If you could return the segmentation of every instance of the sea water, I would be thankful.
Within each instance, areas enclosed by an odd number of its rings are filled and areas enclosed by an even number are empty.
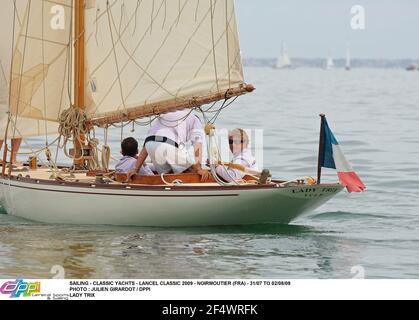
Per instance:
[[[102,226],[73,226],[40,224],[0,213],[0,278],[51,278],[63,272],[66,278],[336,278],[419,278],[419,272],[419,83],[419,73],[390,69],[355,69],[351,71],[310,69],[276,70],[265,68],[246,68],[246,80],[258,88],[253,94],[240,98],[219,115],[217,128],[243,127],[249,130],[261,167],[270,169],[276,177],[287,180],[316,175],[316,168],[320,112],[326,113],[329,124],[350,162],[368,187],[364,194],[349,194],[345,191],[319,209],[289,225],[264,225],[235,227],[178,228],[174,229]],[[115,128],[110,139],[113,152],[117,157],[121,132]],[[143,139],[146,128],[132,132],[130,127],[126,127],[122,135]],[[338,178],[333,170],[324,169],[323,182],[335,182]],[[42,147],[44,142],[41,138],[34,145]]]

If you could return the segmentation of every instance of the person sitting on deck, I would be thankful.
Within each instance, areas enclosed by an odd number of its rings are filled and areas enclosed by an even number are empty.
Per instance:
[[[115,168],[117,173],[129,173],[135,168],[137,160],[138,151],[138,141],[134,138],[130,137],[123,140],[121,144],[121,153],[123,157],[118,163]],[[138,174],[143,175],[155,175],[152,171],[147,165],[143,165],[137,172]]]
[[[238,128],[229,132],[229,148],[233,155],[232,164],[237,164],[245,167],[250,169],[257,170],[257,166],[256,161],[248,147],[249,142],[249,138],[247,134],[243,129]],[[225,166],[220,164],[216,168],[217,175],[227,182],[238,181],[245,177],[246,173],[237,169],[229,168]]]

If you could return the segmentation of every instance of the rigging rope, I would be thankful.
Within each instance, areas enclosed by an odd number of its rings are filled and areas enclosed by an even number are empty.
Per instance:
[[[204,112],[202,112],[204,119],[207,124],[205,135],[206,139],[207,152],[209,159],[209,164],[211,173],[216,182],[220,185],[225,186],[239,185],[240,183],[230,176],[229,172],[226,169],[226,172],[229,176],[233,182],[226,182],[220,179],[217,174],[216,169],[216,163],[220,163],[225,168],[221,159],[220,151],[216,141],[214,145],[212,143],[214,138],[215,132],[215,127],[208,120]]]
[[[110,35],[112,43],[112,50],[114,54],[114,60],[117,72],[117,78],[119,86],[121,100],[123,105],[123,107],[126,111],[126,106],[124,94],[122,85],[120,69],[117,56],[116,49],[112,27],[110,13],[109,2],[107,2],[107,12],[109,28]]]
[[[217,91],[220,91],[219,88],[218,73],[217,68],[216,49],[215,39],[214,28],[214,19],[213,4],[213,0],[210,0],[211,20],[211,28],[212,44],[212,48],[214,67],[215,77],[216,81]]]
[[[228,72],[228,76],[229,88],[231,88],[231,74],[230,57],[230,53],[229,34],[229,27],[228,8],[228,1],[225,1],[225,5],[226,13],[225,11],[226,19],[226,31],[225,29],[226,35],[226,44],[227,56]]]
[[[63,137],[63,149],[66,156],[75,160],[80,160],[84,157],[82,153],[77,159],[76,154],[73,156],[69,155],[67,147],[68,140],[69,142],[73,136],[77,139],[81,146],[83,143],[79,137],[87,135],[88,131],[86,124],[87,117],[85,112],[81,109],[77,107],[73,106],[68,109],[64,110],[61,114],[59,120],[59,125],[58,132],[59,130],[59,135]]]
[[[111,151],[110,146],[106,145],[103,145],[102,150],[102,158],[101,156],[102,163],[102,168],[107,171],[109,170],[109,166],[111,155]]]
[[[27,17],[25,34],[23,35],[25,40],[24,41],[24,47],[22,55],[22,62],[21,62],[19,74],[21,78],[23,76],[23,72],[25,61],[27,45],[28,36],[29,28],[29,19],[30,15],[27,16]],[[18,115],[19,113],[20,99],[18,99],[16,107],[15,121],[15,125],[17,122]],[[21,96],[22,81],[20,78],[19,84],[17,97],[20,98]],[[29,2],[27,11],[30,12],[31,8],[31,2]],[[16,126],[15,126],[13,134],[13,138],[17,137],[16,136]],[[10,89],[12,87],[11,83],[10,85]],[[14,5],[16,6],[16,2]],[[14,62],[13,60],[12,63]]]
[[[90,146],[91,150],[91,157],[88,162],[90,171],[91,170],[95,170],[99,169],[99,161],[98,150],[99,140],[95,138],[89,140],[88,145]]]

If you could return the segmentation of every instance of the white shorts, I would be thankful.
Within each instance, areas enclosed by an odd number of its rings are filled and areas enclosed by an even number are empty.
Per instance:
[[[179,149],[174,146],[163,142],[150,141],[145,146],[148,153],[150,157],[155,169],[159,174],[172,172],[176,174],[181,173],[185,171],[195,164],[194,146],[185,147],[187,146],[181,146]]]

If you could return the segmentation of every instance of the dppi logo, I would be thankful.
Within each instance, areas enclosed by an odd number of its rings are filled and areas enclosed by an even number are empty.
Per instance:
[[[3,284],[0,288],[0,293],[5,294],[10,294],[10,298],[19,298],[22,294],[23,296],[24,297],[30,297],[35,293],[40,293],[40,287],[41,283],[39,282],[25,282],[22,280],[18,280],[14,281],[9,281]]]

